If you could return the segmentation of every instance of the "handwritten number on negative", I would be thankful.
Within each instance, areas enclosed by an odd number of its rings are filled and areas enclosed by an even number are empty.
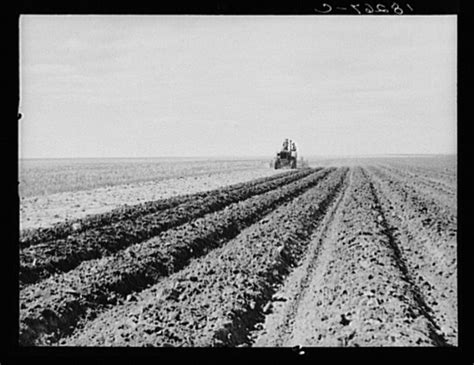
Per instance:
[[[365,12],[368,14],[372,14],[374,11],[373,7],[368,3],[363,4],[365,5]]]
[[[379,4],[376,5],[377,12],[382,13],[389,13],[389,11],[386,7],[385,5],[379,3]]]
[[[358,14],[361,14],[361,12],[358,7],[359,7],[359,4],[350,4],[351,7],[355,10],[356,10]]]
[[[324,8],[330,8],[326,10],[327,11],[315,9],[315,11],[321,13],[326,14],[332,11],[332,7],[328,4],[327,3],[323,3],[322,6]]]
[[[403,9],[400,8],[399,4],[394,2],[391,7],[395,14],[400,15],[404,14],[403,13]]]
[[[398,2],[393,2],[390,6],[379,3],[373,5],[367,2],[362,5],[358,3],[350,4],[350,6],[358,15],[365,14],[384,13],[386,14],[392,12],[397,15],[404,15],[404,10]],[[323,3],[320,9],[314,9],[316,13],[327,14],[333,12],[333,7],[327,3]],[[406,7],[413,13],[413,9],[410,4],[406,3]],[[335,6],[335,9],[340,10],[345,10],[348,8],[340,7]]]

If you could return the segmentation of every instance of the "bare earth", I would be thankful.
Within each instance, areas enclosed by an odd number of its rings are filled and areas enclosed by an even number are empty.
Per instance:
[[[73,222],[44,230],[32,230],[20,240],[20,346],[73,346],[296,347],[358,347],[371,346],[449,347],[458,345],[457,246],[457,168],[455,156],[432,156],[325,161],[309,168],[283,172],[265,168],[203,174],[193,177],[86,191],[46,197],[42,206],[26,197],[29,221],[53,222],[52,214],[82,214],[129,203],[146,202],[150,203],[88,218],[75,228]],[[224,186],[211,192],[176,198],[178,194],[207,190]],[[159,202],[149,201],[171,196],[175,197]],[[225,185],[243,181],[247,183],[229,187]]]
[[[235,171],[213,172],[202,175],[172,178],[159,181],[143,182],[104,187],[88,190],[83,190],[72,192],[66,192],[30,197],[22,197],[20,201],[20,229],[47,227],[62,221],[84,217],[90,214],[96,214],[105,212],[126,204],[131,205],[170,197],[183,194],[195,193],[213,189],[223,186],[251,180],[259,177],[268,176],[281,172],[262,167],[241,171]]]

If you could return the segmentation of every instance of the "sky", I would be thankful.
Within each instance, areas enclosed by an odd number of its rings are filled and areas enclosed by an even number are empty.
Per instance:
[[[457,16],[155,16],[25,15],[20,17],[20,99],[19,158],[222,156],[273,156],[285,138],[294,139],[302,156],[449,153],[457,152],[457,45]]]

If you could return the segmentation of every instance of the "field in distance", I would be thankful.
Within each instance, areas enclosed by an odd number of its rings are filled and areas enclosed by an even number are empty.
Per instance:
[[[24,197],[46,195],[61,192],[67,192],[85,190],[108,186],[150,181],[155,181],[177,177],[196,176],[219,171],[245,171],[266,165],[266,161],[255,159],[250,160],[236,159],[173,158],[139,158],[135,159],[115,158],[106,159],[94,158],[79,159],[24,159],[19,161],[20,195]]]
[[[79,159],[19,160],[20,229],[44,227],[69,219],[81,218],[89,214],[101,213],[126,204],[131,205],[178,195],[198,192],[274,174],[279,172],[269,168],[269,161],[262,159],[153,158],[148,159]]]

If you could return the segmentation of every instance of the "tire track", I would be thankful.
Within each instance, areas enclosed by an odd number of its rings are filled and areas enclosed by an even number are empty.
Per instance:
[[[308,252],[303,261],[290,275],[284,284],[283,288],[279,289],[276,294],[272,297],[271,304],[272,311],[265,317],[265,323],[256,323],[255,330],[250,334],[252,346],[263,347],[267,346],[278,347],[285,346],[288,342],[290,336],[296,319],[298,309],[309,288],[319,262],[319,257],[326,239],[330,235],[329,231],[335,229],[335,216],[337,211],[341,209],[341,204],[348,192],[348,188],[352,183],[353,169],[348,174],[348,178],[343,187],[312,236],[310,247],[308,247]]]

